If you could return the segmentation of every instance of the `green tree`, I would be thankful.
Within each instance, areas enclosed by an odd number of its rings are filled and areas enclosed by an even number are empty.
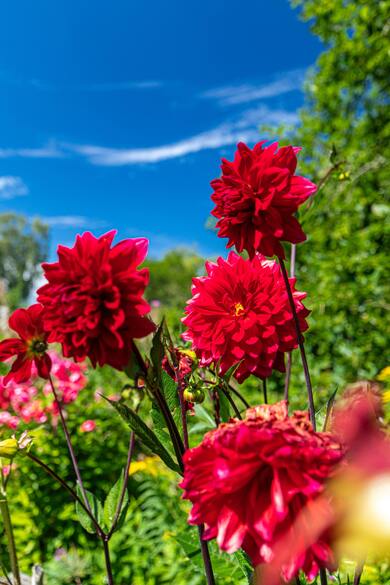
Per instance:
[[[328,388],[330,384],[340,384],[364,376],[372,376],[385,365],[386,327],[386,312],[388,308],[390,275],[387,253],[389,248],[389,223],[384,223],[390,208],[385,196],[389,186],[390,125],[388,116],[390,67],[390,39],[390,0],[293,0],[292,5],[301,7],[301,17],[310,22],[312,31],[324,42],[325,48],[307,79],[305,89],[305,104],[301,112],[301,122],[294,136],[294,142],[304,147],[299,171],[319,182],[326,174],[329,178],[308,209],[302,212],[301,218],[309,240],[304,246],[298,247],[297,269],[299,288],[309,292],[307,305],[312,307],[311,329],[307,337],[309,352],[314,354],[316,383]]]
[[[154,300],[159,300],[164,307],[183,309],[188,298],[190,298],[192,277],[196,276],[204,263],[203,259],[192,251],[183,249],[175,249],[168,252],[162,259],[158,260],[149,259],[145,264],[150,270],[150,283],[146,292],[149,301]]]
[[[23,216],[11,213],[0,214],[0,279],[4,280],[8,288],[7,301],[12,310],[27,300],[32,289],[34,282],[39,274],[39,264],[47,259],[48,249],[48,227],[37,219],[30,221]]]

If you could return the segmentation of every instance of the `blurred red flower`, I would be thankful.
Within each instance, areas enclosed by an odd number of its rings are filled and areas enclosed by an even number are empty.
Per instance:
[[[33,363],[35,364],[39,376],[43,378],[48,378],[51,366],[51,360],[47,352],[47,334],[43,328],[43,307],[39,304],[35,304],[26,309],[18,309],[14,311],[9,320],[9,327],[18,334],[19,337],[9,338],[0,342],[0,362],[6,361],[16,356],[10,371],[3,379],[3,384],[6,385],[12,380],[17,384],[27,382],[31,376]]]
[[[200,365],[219,364],[219,373],[223,376],[232,365],[239,365],[234,375],[240,383],[251,374],[264,378],[270,375],[273,369],[284,371],[284,353],[297,347],[297,336],[285,286],[279,265],[257,254],[252,260],[246,260],[231,251],[227,260],[219,258],[216,263],[206,262],[207,276],[193,278],[192,298],[188,303],[183,320],[188,329],[183,335],[184,339],[192,342],[195,351],[200,359]],[[309,312],[301,302],[307,294],[294,290],[295,279],[290,279],[301,329],[304,332],[308,327],[306,320]]]
[[[45,276],[48,282],[38,290],[38,298],[45,308],[44,317],[45,329],[50,332],[48,340],[61,343],[65,357],[72,357],[77,361],[82,361],[88,356],[94,366],[108,364],[118,369],[123,369],[129,361],[131,353],[131,343],[133,339],[145,337],[155,329],[154,324],[145,316],[150,310],[148,303],[142,297],[148,281],[149,274],[147,268],[137,269],[146,257],[148,244],[147,239],[139,238],[124,240],[111,247],[116,231],[112,231],[98,238],[87,232],[77,237],[74,248],[58,247],[58,262],[43,265]]]
[[[286,402],[281,402],[274,405],[265,405],[247,410],[245,421],[233,420],[208,433],[200,445],[186,452],[184,456],[184,478],[180,486],[184,491],[183,497],[190,500],[193,504],[188,523],[198,525],[204,523],[206,527],[204,534],[206,540],[216,538],[220,549],[231,553],[242,547],[250,557],[254,566],[279,560],[279,543],[294,536],[294,546],[285,551],[281,571],[282,577],[289,582],[302,569],[310,580],[314,578],[321,567],[333,568],[334,558],[326,532],[318,535],[316,542],[311,542],[307,535],[316,519],[311,517],[312,510],[317,510],[316,501],[323,496],[326,481],[334,472],[342,456],[341,444],[328,433],[315,433],[306,412],[296,412],[288,418]],[[295,521],[304,512],[306,521],[300,524],[300,530],[293,534]]]
[[[267,256],[277,255],[284,258],[284,251],[280,241],[295,243],[303,242],[306,237],[298,221],[294,216],[299,206],[309,198],[316,190],[316,186],[306,178],[295,175],[297,160],[296,154],[301,148],[290,146],[278,148],[277,142],[264,148],[265,140],[255,146],[252,150],[243,143],[239,143],[233,162],[222,159],[222,177],[210,182],[214,192],[211,198],[216,205],[211,214],[218,219],[219,237],[229,237],[227,247],[235,246],[239,252],[246,250],[252,258],[257,251]]]

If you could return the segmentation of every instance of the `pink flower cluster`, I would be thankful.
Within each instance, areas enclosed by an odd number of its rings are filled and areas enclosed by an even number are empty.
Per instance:
[[[27,382],[18,384],[13,379],[5,385],[4,378],[0,376],[0,427],[5,426],[11,429],[16,429],[21,422],[28,424],[34,422],[41,424],[47,421],[49,415],[56,417],[58,413],[58,409],[52,397],[50,385],[46,384],[41,391],[40,382],[37,370],[33,367],[31,379]],[[52,373],[60,399],[65,405],[75,401],[79,393],[86,386],[85,365],[72,362],[61,357],[54,350],[49,352],[52,363]]]

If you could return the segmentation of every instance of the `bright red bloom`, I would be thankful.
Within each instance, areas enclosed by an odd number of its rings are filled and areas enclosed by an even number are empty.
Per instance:
[[[0,342],[0,362],[6,361],[16,356],[10,371],[4,378],[3,382],[5,386],[12,380],[17,384],[26,382],[31,378],[32,366],[34,362],[40,377],[44,378],[48,378],[50,373],[51,364],[51,360],[47,353],[47,338],[48,336],[43,327],[43,307],[39,304],[35,304],[26,309],[17,309],[11,316],[9,320],[9,327],[18,334],[18,338],[14,338],[6,339]]]
[[[44,320],[45,328],[49,333],[49,340],[61,343],[65,357],[72,357],[77,361],[82,361],[88,356],[94,366],[108,364],[118,369],[122,369],[128,364],[131,353],[131,343],[133,339],[145,337],[155,329],[154,324],[145,316],[151,309],[142,296],[148,281],[149,273],[146,268],[136,270],[145,258],[148,245],[147,239],[140,238],[124,240],[111,247],[116,232],[112,231],[98,238],[87,232],[77,237],[74,248],[59,246],[58,251],[59,262],[43,265],[48,283],[39,289],[38,297],[45,309]]]
[[[192,342],[195,351],[200,359],[200,366],[206,366],[212,363],[219,364],[219,373],[223,376],[232,365],[240,364],[235,373],[236,378],[240,383],[252,374],[262,378],[269,376],[273,369],[284,371],[284,353],[297,347],[297,337],[284,281],[278,264],[259,255],[247,261],[232,251],[226,260],[219,258],[216,264],[210,262],[206,263],[208,276],[193,278],[192,296],[186,308],[186,317],[182,320],[188,328],[182,338]],[[301,330],[305,331],[308,327],[305,319],[309,313],[301,301],[307,295],[294,290],[295,279],[290,279]]]
[[[193,503],[188,522],[195,525],[205,524],[204,539],[216,538],[220,549],[231,553],[242,547],[250,557],[254,566],[275,560],[280,542],[294,536],[293,558],[285,558],[281,568],[283,578],[289,581],[302,569],[309,579],[313,579],[321,567],[333,567],[334,558],[325,533],[309,544],[305,529],[292,534],[294,523],[304,509],[309,527],[311,506],[324,491],[327,478],[331,476],[342,456],[340,444],[328,433],[314,433],[306,412],[296,412],[289,418],[285,401],[274,405],[265,405],[247,410],[245,421],[233,420],[220,426],[206,435],[200,445],[186,452],[184,456],[184,478],[180,486],[184,489],[184,497]]]
[[[252,150],[243,143],[239,142],[233,163],[222,158],[222,177],[211,182],[214,192],[211,198],[216,205],[212,213],[218,219],[219,237],[229,237],[227,247],[235,246],[239,252],[246,250],[252,258],[256,251],[268,256],[278,255],[284,259],[284,251],[280,241],[295,243],[305,242],[306,237],[298,221],[294,216],[299,206],[316,191],[316,186],[306,178],[294,175],[297,164],[296,154],[301,148],[290,146],[278,148],[277,142],[263,148],[265,141],[261,141]]]

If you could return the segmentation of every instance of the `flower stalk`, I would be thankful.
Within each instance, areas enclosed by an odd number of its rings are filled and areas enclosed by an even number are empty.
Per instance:
[[[291,288],[287,271],[283,259],[280,257],[278,258],[285,284],[290,306],[292,313],[297,336],[297,339],[300,351],[304,373],[308,397],[310,418],[314,430],[316,430],[315,408],[310,374],[303,340],[303,336],[301,330],[295,304]]]
[[[0,507],[1,514],[2,516],[4,529],[7,541],[10,562],[14,583],[14,585],[21,585],[21,579],[18,562],[16,547],[12,523],[8,503],[7,494],[5,489],[3,476],[1,473]]]

